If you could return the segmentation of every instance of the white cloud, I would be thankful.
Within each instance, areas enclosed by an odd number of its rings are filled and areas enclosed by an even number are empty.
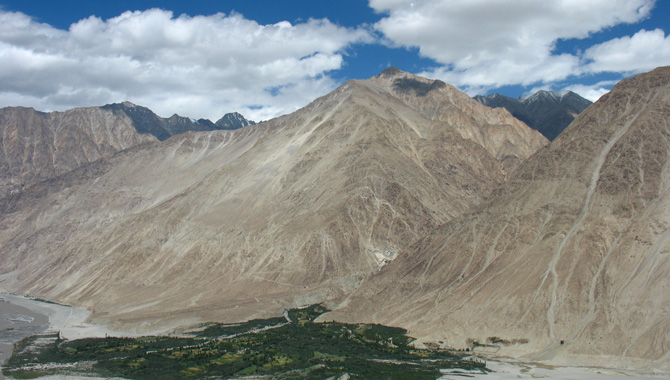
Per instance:
[[[558,1],[518,0],[513,2],[505,0],[417,0],[411,2],[394,0],[369,0],[370,7],[385,15],[375,26],[393,46],[406,47],[418,47],[422,56],[431,58],[443,66],[421,74],[442,79],[469,91],[489,89],[506,85],[548,83],[600,69],[596,65],[599,56],[606,57],[609,50],[618,47],[604,44],[601,50],[593,51],[594,64],[587,69],[582,56],[556,53],[556,42],[562,39],[584,39],[594,33],[622,23],[633,23],[648,17],[654,5],[655,0],[568,0]],[[654,43],[650,42],[643,47],[652,49]],[[630,62],[627,58],[621,60],[623,66]]]
[[[419,75],[441,79],[446,82],[463,88],[467,92],[473,95],[490,89],[512,84],[531,85],[538,82],[550,82],[564,79],[574,72],[579,63],[579,58],[566,54],[552,56],[547,56],[537,60],[525,62],[521,60],[516,61],[512,60],[486,61],[467,68],[460,68],[445,66],[421,73]]]
[[[92,16],[70,26],[69,30],[60,30],[38,22],[23,14],[0,11],[0,61],[4,67],[0,71],[0,106],[12,105],[11,98],[42,109],[60,109],[128,100],[151,108],[163,117],[175,112],[188,116],[216,119],[226,112],[247,110],[246,117],[264,119],[292,111],[334,88],[336,83],[327,76],[329,71],[342,68],[344,51],[353,44],[371,42],[373,37],[363,28],[352,29],[338,26],[326,20],[310,20],[295,25],[285,22],[269,25],[261,25],[238,14],[189,17],[185,15],[176,17],[169,11],[153,9],[126,13],[105,21]],[[268,89],[272,88],[300,88],[300,94],[284,90],[273,95]]]
[[[659,66],[668,65],[670,61],[670,36],[666,36],[663,30],[657,29],[652,31],[641,30],[631,37],[627,36],[614,39],[592,47],[586,50],[583,57],[593,61],[587,65],[587,70],[594,72],[616,72],[637,73],[650,70]]]
[[[612,88],[618,81],[602,81],[591,85],[581,84],[574,84],[569,86],[563,89],[572,91],[589,100],[593,102],[597,101],[601,96],[609,92]]]
[[[554,84],[541,84],[530,89],[523,95],[527,96],[531,95],[541,90],[558,91],[568,90],[574,92],[587,99],[593,102],[597,101],[600,97],[610,91],[615,84],[619,81],[616,80],[608,80],[604,81],[601,81],[594,84],[572,84],[565,86],[557,86]]]

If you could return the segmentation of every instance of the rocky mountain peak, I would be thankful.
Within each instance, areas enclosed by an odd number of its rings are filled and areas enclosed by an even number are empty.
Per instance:
[[[252,124],[241,115],[237,114],[234,119],[238,124],[233,128],[224,128],[204,119],[195,120],[175,114],[168,118],[161,118],[148,108],[127,101],[98,107],[77,108],[63,112],[41,112],[25,107],[7,107],[0,110],[0,198],[9,193],[14,193],[38,182],[50,179],[68,172],[86,164],[110,157],[120,151],[151,141],[163,141],[172,136],[190,131],[212,131],[222,129],[233,129]]]
[[[567,90],[557,91],[540,90],[535,93],[531,95],[527,96],[520,96],[519,100],[525,104],[532,103],[538,101],[545,101],[557,103],[561,101],[565,95],[566,95],[572,91]]]
[[[438,80],[433,80],[412,74],[401,70],[396,67],[393,67],[383,70],[382,73],[370,79],[379,82],[384,82],[388,88],[393,89],[396,93],[401,94],[410,93],[419,96],[424,97],[430,92],[436,89],[448,89],[452,91],[460,92],[452,86],[447,85],[445,82]]]
[[[378,76],[378,77],[385,78],[391,78],[402,74],[406,72],[401,71],[398,67],[392,66],[382,71]]]
[[[497,158],[502,159],[507,158],[506,164],[510,169],[519,163],[518,158],[535,151],[539,146],[545,145],[547,141],[539,134],[504,110],[496,110],[492,113],[490,108],[481,104],[456,88],[439,80],[433,80],[408,73],[395,68],[391,68],[386,70],[379,75],[369,79],[367,82],[392,94],[413,108],[422,112],[424,116],[431,120],[446,122],[464,138],[475,142],[486,149]]]
[[[487,106],[494,108],[505,108],[515,117],[541,133],[550,140],[556,138],[572,121],[576,116],[590,105],[590,101],[571,91],[553,91],[541,90],[529,96],[522,96],[517,99],[498,94],[493,94],[486,96],[474,96],[475,100]]]
[[[102,109],[122,112],[130,118],[138,133],[143,134],[148,134],[152,135],[161,141],[165,140],[172,135],[166,128],[161,118],[148,108],[142,106],[138,106],[130,102],[126,101],[122,103],[107,104],[101,107]]]
[[[422,342],[472,349],[491,348],[505,353],[526,354],[529,361],[597,354],[627,366],[633,360],[651,359],[667,364],[670,261],[670,133],[667,121],[670,101],[670,68],[626,80],[584,113],[552,143],[504,110],[488,108],[447,84],[391,69],[367,80],[353,80],[295,112],[251,127],[230,131],[210,130],[212,122],[173,115],[169,120],[123,104],[51,114],[0,110],[2,147],[7,146],[0,167],[12,176],[25,162],[72,162],[105,147],[97,138],[102,130],[124,143],[128,137],[134,149],[118,149],[90,164],[82,164],[0,200],[0,273],[4,290],[94,309],[92,320],[133,329],[162,329],[213,321],[230,322],[280,315],[287,308],[326,301],[335,311],[323,318],[403,326]],[[204,133],[183,133],[159,142],[153,135],[137,133],[134,116],[172,132],[183,125],[208,131]],[[244,123],[241,115],[232,113],[228,120]],[[96,125],[95,132],[83,129],[82,125]]]
[[[408,328],[426,341],[444,341],[447,346],[475,349],[479,343],[500,354],[522,355],[531,360],[550,360],[596,366],[668,368],[668,335],[670,324],[666,312],[670,307],[670,178],[670,66],[624,80],[577,117],[571,125],[547,147],[526,160],[508,180],[472,212],[440,226],[371,278],[350,298],[351,302],[324,319],[357,320],[373,314],[376,323],[390,323]]]
[[[97,107],[79,108],[63,112],[53,112],[49,113],[39,112],[31,108],[16,107],[0,108],[0,198],[17,192],[36,183],[50,179],[68,172],[86,164],[108,157],[122,150],[144,143],[156,140],[153,136],[139,133],[126,113],[111,108]]]
[[[138,107],[137,105],[129,101],[124,101],[120,104],[123,106],[129,108],[134,108]]]
[[[4,282],[21,292],[70,303],[92,305],[99,320],[126,323],[143,320],[153,323],[180,323],[187,319],[236,321],[279,312],[287,305],[345,299],[368,277],[393,262],[398,253],[437,226],[463,214],[481,202],[518,164],[543,146],[547,141],[503,110],[493,110],[436,81],[399,73],[393,78],[376,78],[349,82],[299,110],[251,128],[183,134],[111,157],[100,165],[82,167],[52,188],[41,182],[5,207],[12,210],[0,218],[0,245],[17,248],[1,252],[0,273],[21,273],[27,275]],[[423,95],[411,85],[409,89],[393,84],[399,78],[435,86]],[[32,223],[34,207],[41,209],[39,227]],[[231,114],[230,118],[242,122],[240,115]],[[133,297],[123,297],[132,289]]]
[[[393,86],[396,92],[406,92],[410,91],[414,92],[418,96],[426,96],[430,92],[436,89],[446,88],[447,84],[439,80],[435,80],[427,82],[425,81],[410,77],[403,77],[401,78],[396,78],[393,82]]]
[[[237,112],[225,114],[222,118],[216,121],[215,124],[219,129],[229,130],[233,130],[257,124],[255,122],[247,119],[244,116]]]

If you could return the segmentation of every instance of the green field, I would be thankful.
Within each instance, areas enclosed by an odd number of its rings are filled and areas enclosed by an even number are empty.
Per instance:
[[[440,377],[439,369],[456,368],[486,372],[485,362],[465,359],[459,352],[414,349],[404,329],[369,324],[315,323],[314,318],[328,310],[320,305],[313,305],[307,308],[289,310],[288,315],[292,322],[288,323],[284,318],[256,320],[234,325],[212,324],[188,337],[149,336],[137,338],[93,338],[70,341],[59,340],[57,336],[35,336],[27,338],[19,343],[4,369],[5,375],[24,379],[53,374],[68,374],[123,377],[129,379],[180,379],[235,378],[253,375],[276,379],[324,379],[348,374],[352,379],[435,379]]]

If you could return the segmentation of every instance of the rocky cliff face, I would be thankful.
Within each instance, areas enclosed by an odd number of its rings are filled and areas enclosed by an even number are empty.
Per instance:
[[[538,146],[546,145],[547,141],[539,133],[529,134],[525,125],[517,120],[504,109],[495,109],[491,110],[482,106],[454,87],[438,80],[434,81],[404,73],[395,68],[389,68],[372,80],[380,86],[393,93],[411,107],[417,110],[425,117],[429,119],[448,123],[463,138],[479,145],[509,168],[514,168],[519,164],[522,157],[527,157],[535,151]]]
[[[25,187],[70,171],[84,164],[108,157],[121,150],[155,140],[154,136],[138,134],[131,119],[127,115],[101,108],[81,108],[64,112],[42,113],[30,108],[16,107],[0,108],[0,197],[12,192],[20,192]]]
[[[221,130],[232,130],[256,124],[252,121],[249,121],[240,114],[236,112],[226,114],[215,123],[207,119],[199,119],[197,120],[175,114],[168,118],[162,118],[146,107],[139,106],[129,102],[123,102],[106,105],[100,108],[118,111],[126,114],[132,121],[138,133],[145,134],[151,134],[161,141],[165,140],[171,136],[193,131],[199,132]]]
[[[232,112],[225,115],[215,123],[218,128],[217,129],[229,130],[233,130],[249,126],[255,125],[256,123],[247,119],[242,115],[236,112]]]
[[[174,114],[171,118],[161,118],[148,108],[125,102],[97,107],[78,108],[64,112],[45,113],[22,107],[9,107],[0,109],[0,197],[17,192],[35,183],[56,177],[77,168],[82,165],[108,157],[120,151],[144,143],[162,141],[172,136],[190,131],[211,131],[225,129],[234,129],[253,124],[238,113],[228,114],[221,119],[219,126],[206,119],[194,120]]]
[[[507,109],[514,116],[542,134],[550,140],[554,140],[574,119],[581,112],[589,106],[592,102],[571,91],[560,92],[540,90],[533,95],[517,99],[498,94],[493,94],[486,96],[475,96],[474,99],[490,107]]]
[[[4,200],[0,231],[2,253],[0,286],[10,290],[94,308],[97,320],[141,328],[209,320],[232,321],[279,313],[287,306],[346,298],[367,278],[395,259],[397,254],[441,224],[465,213],[489,195],[525,159],[548,141],[503,110],[491,110],[445,84],[417,77],[395,70],[365,81],[351,81],[293,114],[249,128],[176,136],[163,142],[131,149],[35,186],[21,194]]]
[[[526,160],[511,178],[477,209],[440,227],[399,255],[395,261],[369,280],[339,309],[324,318],[374,322],[403,326],[424,340],[441,341],[448,345],[518,355],[530,360],[548,360],[595,365],[668,367],[670,347],[670,154],[670,67],[665,67],[623,81],[580,115],[553,143]]]

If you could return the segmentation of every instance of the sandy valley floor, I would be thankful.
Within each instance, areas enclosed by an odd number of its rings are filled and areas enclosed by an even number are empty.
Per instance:
[[[88,310],[81,308],[76,308],[40,301],[25,297],[6,293],[0,293],[0,361],[4,362],[11,354],[11,348],[13,343],[27,336],[47,330],[54,331],[60,331],[65,338],[72,339],[87,337],[103,337],[107,334],[118,336],[131,336],[135,334],[113,331],[105,326],[89,324],[86,320],[90,314]],[[487,380],[535,379],[588,380],[621,380],[644,379],[670,379],[670,374],[638,374],[626,371],[605,369],[548,366],[536,363],[524,363],[507,361],[487,360],[487,366],[495,372],[487,374],[468,374],[468,378]],[[57,376],[44,377],[49,380],[79,380],[92,378]],[[443,380],[457,380],[464,379],[462,375],[444,373]],[[4,378],[0,373],[0,380]]]
[[[538,363],[504,362],[505,361],[487,360],[487,367],[495,372],[487,374],[468,374],[468,378],[484,380],[540,379],[575,380],[613,380],[656,379],[670,379],[670,374],[639,374],[627,371],[597,368],[568,367],[548,366]],[[440,380],[462,380],[464,376],[446,374]]]

